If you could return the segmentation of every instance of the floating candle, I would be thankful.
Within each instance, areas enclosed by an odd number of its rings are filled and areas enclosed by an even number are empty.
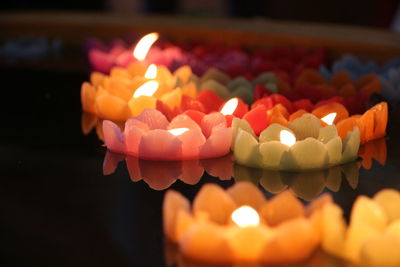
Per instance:
[[[109,175],[114,173],[118,166],[118,162],[125,161],[128,171],[130,177],[133,182],[141,181],[142,180],[149,185],[149,187],[155,190],[163,190],[168,188],[178,180],[191,185],[197,184],[205,172],[221,180],[232,180],[233,162],[230,155],[214,159],[182,161],[163,161],[165,162],[143,160],[130,155],[118,154],[107,150],[103,163],[103,175]]]
[[[322,248],[327,252],[350,261],[356,265],[365,266],[400,266],[400,257],[398,250],[400,243],[400,192],[393,189],[384,189],[377,193],[372,199],[365,196],[359,196],[356,200],[351,211],[350,224],[347,226],[343,217],[343,212],[340,207],[331,202],[322,209],[322,227],[323,231],[322,240]]]
[[[267,201],[257,187],[247,182],[238,182],[226,191],[214,184],[205,184],[193,201],[192,209],[188,200],[177,192],[170,190],[166,193],[163,206],[164,233],[172,241],[177,243],[180,251],[186,257],[203,262],[212,263],[257,262],[281,264],[297,262],[307,259],[318,246],[320,233],[315,219],[326,204],[317,205],[312,204],[307,212],[301,202],[288,191],[282,193]],[[329,200],[324,202],[319,203],[329,203]],[[295,237],[296,242],[292,242]]]
[[[299,170],[322,169],[332,166],[349,162],[357,159],[360,142],[360,133],[357,126],[350,131],[349,130],[343,142],[339,136],[336,127],[332,125],[325,127],[321,127],[321,122],[318,118],[311,114],[305,114],[300,117],[290,122],[286,127],[279,124],[272,124],[263,131],[257,139],[252,129],[246,121],[235,118],[232,124],[233,130],[233,151],[235,161],[244,165],[279,170]]]
[[[143,159],[158,160],[178,160],[221,157],[229,153],[229,149],[231,145],[232,130],[226,126],[226,121],[223,115],[219,113],[215,113],[204,115],[198,123],[191,119],[188,115],[184,114],[179,115],[169,122],[165,116],[157,110],[145,109],[140,115],[130,119],[126,122],[123,134],[119,127],[111,121],[104,121],[103,126],[104,138],[105,144],[111,151],[121,153],[127,153]]]

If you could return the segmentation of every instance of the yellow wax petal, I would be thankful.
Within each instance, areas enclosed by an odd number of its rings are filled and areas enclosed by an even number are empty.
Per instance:
[[[342,158],[342,141],[340,137],[338,136],[336,136],[336,137],[330,140],[326,145],[327,151],[328,151],[329,163],[331,166],[339,164]]]
[[[384,211],[379,204],[375,201],[365,196],[359,196],[356,200],[353,206],[350,221],[350,226],[368,225],[373,228],[380,231],[384,230],[388,222],[387,217]]]
[[[280,166],[281,160],[283,154],[288,148],[287,146],[283,144],[279,141],[269,141],[260,144],[259,149],[262,159],[262,167],[274,170],[278,170]]]
[[[395,220],[400,219],[400,192],[394,189],[384,189],[379,192],[375,195],[373,199],[381,206],[390,221],[394,221]]]
[[[345,240],[346,224],[343,216],[343,212],[341,208],[335,204],[331,203],[324,206],[322,210],[322,248],[327,252],[336,256],[340,257],[344,257],[344,244]]]
[[[381,266],[390,267],[400,266],[400,255],[399,251],[400,247],[400,238],[388,235],[382,235],[366,240],[363,244],[360,253],[360,262],[361,266],[372,266],[376,267]]]
[[[399,237],[400,239],[400,219],[398,219],[394,221],[386,228],[385,233],[389,235],[393,235]]]
[[[360,133],[358,127],[354,127],[353,131],[349,131],[346,135],[345,139],[343,141],[343,152],[342,159],[341,163],[345,163],[353,161],[358,157],[358,153],[360,144]]]
[[[156,98],[155,98],[151,96],[141,96],[137,98],[131,98],[128,103],[128,105],[131,111],[132,116],[134,117],[139,115],[145,109],[155,109],[156,107]]]
[[[261,155],[259,149],[259,143],[251,134],[246,131],[239,129],[238,133],[234,141],[235,142],[234,157],[235,161],[241,164],[248,166],[255,167],[259,167],[261,164]]]
[[[241,129],[247,132],[253,136],[254,138],[255,136],[255,134],[252,128],[249,123],[245,120],[240,119],[238,118],[234,118],[232,122],[232,136],[233,140],[231,148],[231,150],[234,150],[234,140],[235,140],[238,133],[239,129]]]
[[[192,98],[196,98],[197,96],[197,89],[196,85],[192,82],[189,83],[183,86],[182,91],[183,95],[184,95],[188,96]]]
[[[163,95],[160,100],[164,103],[171,109],[173,110],[174,108],[179,107],[181,103],[182,93],[181,89],[176,89]]]
[[[309,113],[306,113],[299,118],[298,118],[292,121],[288,124],[288,128],[289,128],[295,133],[297,140],[301,140],[305,139],[309,137],[318,138],[319,132],[320,132],[321,124],[320,120],[315,116]]]
[[[332,125],[331,125],[321,128],[320,129],[318,137],[318,140],[326,144],[327,143],[334,138],[338,136],[338,134],[336,126]]]
[[[277,123],[273,123],[264,130],[261,133],[259,137],[259,142],[262,143],[270,141],[280,141],[280,134],[282,130],[284,130],[288,131],[293,134],[295,134],[290,129],[282,125]]]
[[[191,75],[192,74],[192,70],[190,66],[186,65],[179,67],[174,73],[174,76],[178,77],[181,81],[184,84],[188,83]]]

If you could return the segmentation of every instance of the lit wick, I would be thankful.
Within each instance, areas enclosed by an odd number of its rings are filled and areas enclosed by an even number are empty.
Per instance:
[[[260,218],[256,210],[255,210],[249,206],[245,205],[243,206],[242,206],[237,209],[232,213],[231,218],[234,223],[240,227],[257,226],[260,222]]]
[[[296,137],[290,132],[286,130],[282,130],[280,133],[280,141],[281,143],[286,145],[290,147],[294,145],[296,142]]]
[[[150,33],[141,38],[137,44],[133,52],[133,56],[139,61],[143,61],[146,57],[150,48],[159,37],[158,33],[153,32],[155,33]]]
[[[331,113],[327,115],[320,119],[324,122],[329,125],[332,125],[337,115],[337,113]]]

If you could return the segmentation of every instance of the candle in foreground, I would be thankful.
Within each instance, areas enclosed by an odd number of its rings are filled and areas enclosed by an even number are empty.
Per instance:
[[[278,264],[299,262],[308,258],[318,246],[321,234],[319,230],[317,217],[320,216],[320,207],[306,209],[302,203],[290,192],[286,191],[267,201],[260,190],[250,182],[238,182],[226,191],[215,184],[207,184],[203,186],[191,205],[187,199],[180,194],[172,190],[168,191],[165,197],[163,207],[164,229],[165,235],[172,241],[178,244],[180,250],[186,257],[203,262],[212,263],[219,263],[254,262]]]

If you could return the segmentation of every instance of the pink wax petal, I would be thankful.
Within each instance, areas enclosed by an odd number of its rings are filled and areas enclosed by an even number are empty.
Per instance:
[[[125,133],[128,130],[132,127],[139,128],[143,130],[144,131],[148,131],[150,130],[149,126],[145,123],[135,118],[130,118],[132,119],[128,119],[125,124]]]
[[[199,164],[201,163],[197,160],[190,160],[186,161],[182,161],[182,174],[178,178],[187,184],[188,184],[192,185],[197,184],[203,175],[204,173],[204,168]]]
[[[222,157],[230,152],[230,148],[232,141],[232,128],[220,127],[216,126],[211,135],[207,140],[205,144],[200,148],[200,158],[211,158]]]
[[[106,153],[103,163],[103,175],[109,175],[115,172],[116,168],[118,167],[118,163],[124,160],[126,155],[114,153],[109,150],[107,150]]]
[[[133,156],[127,156],[126,159],[126,164],[129,174],[130,177],[133,182],[135,182],[139,181],[143,178],[141,174],[139,164],[139,160],[137,157]]]
[[[144,160],[139,160],[140,171],[144,181],[149,185],[149,187],[155,190],[163,190],[169,187],[177,180],[181,173],[181,161],[159,162]]]
[[[130,124],[129,128],[125,128],[125,133],[124,131],[126,148],[127,153],[134,156],[138,156],[139,152],[139,148],[142,137],[147,131],[142,128],[138,127],[134,125]]]
[[[136,60],[133,56],[133,55],[132,51],[126,51],[118,55],[115,59],[115,65],[122,67],[126,67],[132,62],[136,61]]]
[[[178,160],[182,159],[182,142],[176,137],[167,131],[159,129],[155,129],[148,132],[142,136],[141,141],[139,146],[139,150],[138,157],[143,159],[154,160]]]
[[[221,180],[231,180],[233,175],[233,165],[234,165],[231,154],[226,155],[226,156],[213,159],[207,159],[201,160],[201,163],[204,168],[206,172],[212,176],[217,177]]]
[[[168,129],[185,128],[187,128],[193,130],[197,130],[201,132],[201,129],[199,125],[187,115],[185,114],[180,114],[173,119],[168,126]]]
[[[147,124],[150,130],[159,129],[166,129],[168,125],[169,124],[167,119],[160,111],[153,109],[144,109],[144,111],[139,115],[135,117],[135,119]]]
[[[226,121],[224,115],[218,112],[213,112],[215,113],[211,113],[204,116],[201,122],[201,126],[203,133],[207,139],[211,134],[212,130],[216,125],[222,124],[226,126]]]
[[[104,121],[103,122],[103,132],[105,144],[109,150],[110,150],[117,153],[126,153],[124,138],[119,127],[114,123],[112,121],[106,120]]]
[[[181,141],[182,145],[182,159],[188,160],[193,159],[198,159],[199,157],[200,148],[205,144],[206,140],[204,136],[201,131],[202,130],[197,129],[199,130],[190,130],[176,137]]]

